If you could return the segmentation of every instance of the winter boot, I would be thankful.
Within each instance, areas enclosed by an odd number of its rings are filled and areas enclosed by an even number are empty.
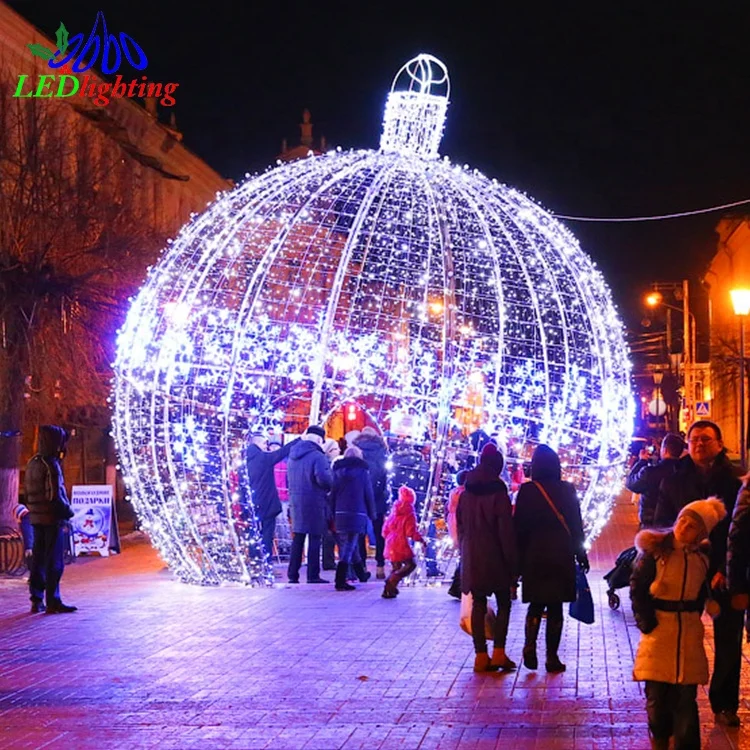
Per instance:
[[[366,583],[370,579],[371,575],[367,570],[364,563],[360,561],[352,566],[354,572],[356,576],[361,583]]]
[[[538,669],[538,660],[536,647],[541,621],[539,617],[533,617],[527,612],[525,624],[525,644],[523,650],[523,661],[524,665],[527,669],[534,670]]]
[[[460,571],[460,566],[457,566],[455,571],[451,585],[448,591],[448,595],[455,598],[460,600],[461,598]]]
[[[560,673],[566,671],[566,665],[561,662],[558,656],[558,650],[561,640],[563,625],[563,619],[553,619],[548,616],[546,626],[546,671],[550,673]]]
[[[335,589],[338,591],[351,591],[355,590],[355,587],[349,584],[346,579],[347,576],[348,566],[346,562],[339,562],[336,567],[335,580]]]
[[[490,660],[489,656],[487,652],[483,652],[475,654],[474,668],[474,672],[478,673],[490,671]]]
[[[389,599],[396,598],[398,594],[397,585],[398,584],[394,585],[390,577],[385,581],[384,589],[382,594],[382,598]]]

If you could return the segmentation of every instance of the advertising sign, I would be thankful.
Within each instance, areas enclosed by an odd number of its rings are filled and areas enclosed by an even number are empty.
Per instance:
[[[109,485],[74,485],[72,489],[71,504],[75,514],[70,522],[72,531],[75,556],[96,552],[102,556],[109,556],[110,548],[117,549],[116,523],[113,511],[113,487]]]

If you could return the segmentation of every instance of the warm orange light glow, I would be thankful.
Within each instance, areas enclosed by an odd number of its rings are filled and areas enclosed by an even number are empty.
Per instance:
[[[439,301],[435,301],[430,304],[430,309],[433,313],[438,314],[442,312],[444,308],[443,302]]]
[[[663,300],[663,296],[658,292],[650,292],[645,298],[645,302],[647,306],[651,307],[655,307],[659,305]]]
[[[730,291],[731,299],[735,314],[741,316],[746,316],[750,314],[750,289],[734,289]]]

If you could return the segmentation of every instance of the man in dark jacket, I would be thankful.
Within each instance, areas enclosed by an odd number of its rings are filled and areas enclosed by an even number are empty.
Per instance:
[[[373,527],[375,536],[376,556],[376,578],[383,580],[385,576],[385,561],[384,552],[385,542],[382,535],[382,529],[385,517],[389,509],[389,501],[388,478],[386,464],[388,460],[388,449],[384,440],[373,427],[366,426],[352,444],[362,451],[364,461],[367,463],[372,481],[375,507],[375,516],[373,520]],[[364,547],[364,537],[361,536],[360,551],[361,558],[366,561],[366,551]]]
[[[658,498],[658,494],[661,481],[675,472],[680,458],[684,450],[684,443],[678,435],[667,434],[662,441],[660,452],[660,460],[655,466],[651,462],[651,458],[647,451],[642,450],[638,460],[631,470],[626,483],[627,489],[634,493],[640,494],[639,517],[641,528],[650,528],[654,526],[654,520]]]
[[[75,612],[77,608],[63,604],[59,596],[59,585],[64,569],[65,524],[74,515],[68,500],[60,461],[69,435],[61,426],[44,425],[39,428],[37,453],[28,462],[25,472],[26,503],[34,533],[31,573],[29,584],[31,599],[31,613],[45,612],[45,605],[41,599],[41,592],[46,591],[46,613],[51,614]]]
[[[701,420],[690,426],[687,436],[689,455],[680,460],[676,472],[661,481],[655,519],[656,526],[668,527],[673,525],[682,507],[695,500],[717,497],[723,501],[728,516],[714,528],[709,538],[711,546],[710,570],[713,595],[720,607],[720,613],[714,620],[715,662],[708,696],[717,722],[729,726],[738,726],[739,687],[742,649],[743,613],[731,608],[726,579],[726,562],[728,529],[740,485],[736,472],[726,455],[719,426],[707,420]]]
[[[298,440],[292,441],[278,450],[269,451],[267,437],[260,435],[254,435],[248,448],[246,460],[248,483],[252,493],[252,498],[255,514],[261,525],[261,536],[265,554],[271,556],[277,516],[281,513],[282,508],[275,481],[274,466],[288,457],[292,447]]]
[[[307,574],[307,583],[329,583],[320,577],[320,555],[322,534],[327,527],[330,516],[328,494],[332,486],[332,476],[329,462],[321,448],[326,435],[323,428],[315,425],[309,427],[301,440],[293,445],[289,455],[287,476],[293,536],[288,571],[289,583],[298,583],[305,538],[309,535]]]

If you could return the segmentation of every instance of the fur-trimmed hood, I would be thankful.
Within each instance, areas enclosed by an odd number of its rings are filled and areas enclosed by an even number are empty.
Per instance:
[[[670,529],[661,530],[655,529],[646,529],[639,531],[635,538],[635,546],[640,553],[647,554],[657,557],[671,553],[675,548],[674,532]],[[705,554],[709,554],[710,550],[710,543],[705,539],[697,545],[697,549]]]

